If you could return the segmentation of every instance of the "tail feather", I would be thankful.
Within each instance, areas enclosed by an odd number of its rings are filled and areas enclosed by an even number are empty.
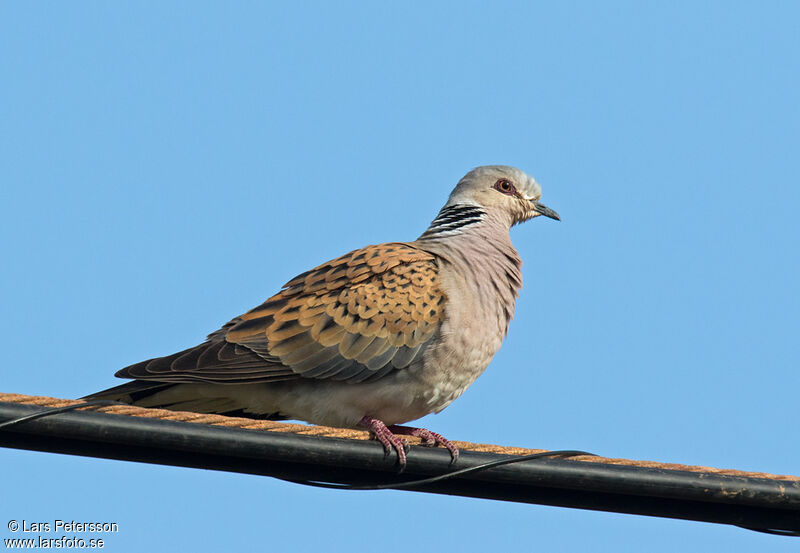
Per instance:
[[[83,397],[80,399],[91,400],[95,400],[99,399],[106,400],[118,401],[122,403],[135,404],[153,395],[166,390],[174,386],[174,383],[170,383],[140,380],[135,380],[104,390]]]
[[[142,407],[225,415],[264,420],[285,420],[286,417],[278,413],[262,413],[249,411],[239,402],[224,393],[226,386],[210,385],[215,389],[219,389],[220,394],[197,394],[196,390],[199,385],[208,390],[210,386],[200,384],[170,383],[140,380],[129,382],[85,396],[80,399],[91,400],[99,399],[117,401],[123,403]]]

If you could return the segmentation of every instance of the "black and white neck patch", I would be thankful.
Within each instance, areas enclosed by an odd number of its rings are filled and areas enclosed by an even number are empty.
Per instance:
[[[446,206],[442,209],[426,231],[419,237],[422,239],[457,234],[463,228],[481,221],[486,213],[484,210],[479,207],[471,205],[457,205]]]

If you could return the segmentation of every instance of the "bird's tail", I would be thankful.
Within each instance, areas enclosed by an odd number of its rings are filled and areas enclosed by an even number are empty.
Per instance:
[[[135,380],[82,397],[81,399],[88,400],[110,400],[128,404],[136,404],[160,392],[162,392],[174,386],[174,383],[170,383],[141,380]]]
[[[279,413],[263,412],[253,412],[226,391],[228,387],[223,385],[188,383],[170,383],[142,380],[135,380],[130,382],[85,396],[80,399],[91,400],[110,400],[142,407],[225,415],[263,420],[284,420],[287,418]]]

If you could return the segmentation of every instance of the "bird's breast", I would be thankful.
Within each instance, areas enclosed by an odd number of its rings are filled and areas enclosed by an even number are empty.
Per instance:
[[[486,368],[502,344],[508,323],[507,308],[491,294],[492,288],[485,291],[464,280],[447,283],[449,288],[444,320],[434,344],[427,349],[417,378],[422,382],[422,393],[431,412],[438,412],[445,408],[471,385]]]

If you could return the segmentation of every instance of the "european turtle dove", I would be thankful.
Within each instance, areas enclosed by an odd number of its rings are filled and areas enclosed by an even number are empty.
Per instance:
[[[540,215],[559,220],[557,213],[539,203],[541,188],[535,180],[516,168],[505,166],[478,167],[462,178],[431,225],[416,241],[388,243],[363,247],[296,276],[266,302],[222,326],[198,346],[171,355],[140,362],[118,371],[115,376],[136,380],[86,397],[90,399],[111,399],[140,406],[273,419],[296,419],[323,425],[366,428],[389,451],[396,449],[401,467],[406,462],[406,441],[397,435],[418,435],[426,445],[443,444],[456,460],[458,449],[441,435],[422,429],[398,425],[447,408],[484,371],[505,337],[522,281],[521,261],[510,240],[509,227]]]

